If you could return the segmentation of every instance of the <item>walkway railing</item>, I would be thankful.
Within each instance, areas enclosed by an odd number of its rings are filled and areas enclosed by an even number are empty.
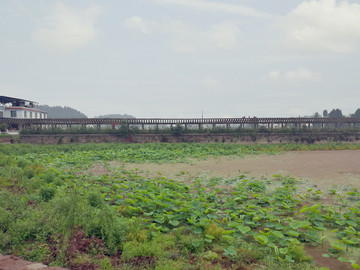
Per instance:
[[[142,127],[143,130],[145,126],[158,127],[162,125],[183,125],[186,129],[188,125],[198,125],[200,129],[204,125],[210,125],[215,128],[218,125],[225,125],[226,127],[230,127],[230,125],[238,125],[241,127],[252,127],[256,128],[260,126],[265,126],[269,128],[289,126],[290,125],[298,127],[305,125],[309,127],[317,126],[322,127],[332,125],[336,127],[354,127],[358,124],[360,124],[360,118],[307,118],[301,117],[279,118],[269,118],[243,117],[241,118],[135,118],[122,119],[104,118],[59,118],[35,119],[0,118],[0,124],[5,123],[11,126],[17,126],[18,129],[41,128],[64,126],[70,128],[74,125],[79,125],[85,127],[89,125],[99,128],[104,125],[119,125],[123,124],[130,125],[136,125]]]

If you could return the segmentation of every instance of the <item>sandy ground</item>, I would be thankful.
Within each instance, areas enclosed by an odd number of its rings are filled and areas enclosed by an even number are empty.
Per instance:
[[[249,177],[255,177],[259,179],[270,179],[272,175],[280,174],[284,176],[289,175],[313,185],[324,192],[335,185],[348,189],[352,187],[360,188],[360,150],[339,150],[337,151],[316,151],[290,152],[274,155],[263,155],[247,156],[243,158],[234,157],[230,158],[225,157],[216,159],[212,158],[201,161],[195,161],[191,164],[182,163],[172,164],[126,164],[120,165],[127,169],[138,170],[139,174],[149,177],[159,176],[159,172],[164,176],[175,180],[187,182],[195,177],[235,177],[244,174]],[[120,166],[118,162],[111,165]]]

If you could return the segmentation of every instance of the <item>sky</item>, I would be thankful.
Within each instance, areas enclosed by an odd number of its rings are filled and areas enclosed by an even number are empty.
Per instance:
[[[254,116],[261,117],[292,117],[303,116],[338,108],[345,114],[354,113],[360,106],[360,1],[312,0],[136,0],[59,0],[0,0],[0,95],[22,98],[53,106],[70,106],[84,113],[89,117],[107,114],[128,114],[140,118],[161,117],[165,118],[232,117]]]

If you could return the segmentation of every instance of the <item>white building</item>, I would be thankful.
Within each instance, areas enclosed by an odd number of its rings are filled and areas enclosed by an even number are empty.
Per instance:
[[[7,118],[15,118],[42,119],[47,118],[47,113],[43,111],[41,111],[35,108],[34,104],[37,104],[34,102],[22,99],[15,98],[3,96],[0,96],[0,117]]]

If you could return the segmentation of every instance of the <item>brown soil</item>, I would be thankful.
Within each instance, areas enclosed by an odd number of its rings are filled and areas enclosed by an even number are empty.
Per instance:
[[[96,176],[105,175],[105,174],[109,174],[111,173],[103,164],[97,163],[90,168],[84,171],[85,174],[92,174]]]
[[[247,156],[243,158],[233,157],[211,158],[201,161],[195,161],[191,164],[182,163],[172,164],[121,164],[113,162],[112,166],[124,166],[125,169],[137,170],[139,174],[149,177],[156,177],[162,175],[172,179],[187,182],[197,177],[235,177],[243,174],[250,177],[255,177],[259,179],[271,179],[272,175],[280,174],[284,176],[289,175],[301,180],[308,186],[312,186],[325,192],[336,184],[339,188],[347,190],[351,187],[360,188],[360,150],[340,150],[338,151],[318,151],[290,152],[274,155],[265,155]]]
[[[67,270],[67,269],[59,267],[47,267],[46,265],[39,263],[35,263],[27,261],[25,261],[17,257],[9,255],[5,256],[4,257],[1,253],[0,256],[0,270]]]
[[[331,270],[349,270],[354,269],[351,265],[351,263],[344,263],[340,262],[337,258],[332,257],[328,258],[322,256],[322,254],[327,253],[327,248],[316,247],[312,246],[305,246],[305,251],[313,257],[313,261],[316,262],[317,265],[321,267],[326,267],[330,269]]]

